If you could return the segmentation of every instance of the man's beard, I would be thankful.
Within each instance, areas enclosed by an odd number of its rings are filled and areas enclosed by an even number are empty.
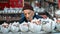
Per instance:
[[[27,18],[27,21],[30,22],[32,22],[30,21],[34,18],[30,17],[32,18]]]
[[[27,18],[27,21],[30,22],[30,20],[31,19]]]

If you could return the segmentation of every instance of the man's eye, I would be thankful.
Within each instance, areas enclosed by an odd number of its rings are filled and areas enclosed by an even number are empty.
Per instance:
[[[29,12],[28,14],[30,14]]]
[[[26,15],[26,14],[25,13],[25,15]]]

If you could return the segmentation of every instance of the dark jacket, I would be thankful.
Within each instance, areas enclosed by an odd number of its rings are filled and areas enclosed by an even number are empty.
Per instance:
[[[28,22],[25,17],[23,13],[21,16],[21,19],[19,21],[20,24],[25,21],[26,22]],[[33,20],[35,18],[39,19],[40,18],[44,18],[40,16],[35,14],[33,17]]]

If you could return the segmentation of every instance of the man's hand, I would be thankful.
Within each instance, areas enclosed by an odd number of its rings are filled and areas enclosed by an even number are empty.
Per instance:
[[[36,23],[38,25],[42,24],[40,23],[42,22],[37,20]]]
[[[60,20],[55,21],[59,24],[60,22]]]
[[[38,19],[34,20],[32,20],[31,23],[36,23],[34,24],[40,25],[41,23],[42,22]]]

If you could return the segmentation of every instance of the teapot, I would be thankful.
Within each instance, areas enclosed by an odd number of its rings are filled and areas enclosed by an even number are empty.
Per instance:
[[[11,24],[11,31],[14,32],[18,32],[19,30],[19,23],[14,22],[14,23]]]
[[[21,23],[19,27],[22,32],[27,32],[28,30],[28,23],[24,22],[22,24]]]

